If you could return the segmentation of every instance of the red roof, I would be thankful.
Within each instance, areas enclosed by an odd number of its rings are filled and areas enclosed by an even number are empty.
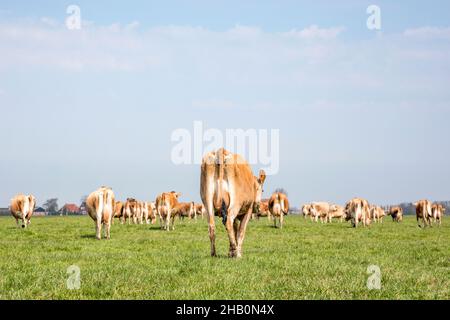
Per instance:
[[[63,208],[65,210],[69,212],[79,212],[80,209],[77,205],[73,204],[65,204]]]

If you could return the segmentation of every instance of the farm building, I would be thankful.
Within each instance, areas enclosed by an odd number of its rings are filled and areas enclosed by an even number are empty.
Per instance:
[[[61,215],[78,215],[82,213],[80,213],[80,209],[77,205],[73,204],[65,204],[59,211],[58,213]]]
[[[34,211],[34,215],[37,216],[43,216],[47,215],[47,213],[45,209],[41,207],[36,207]]]

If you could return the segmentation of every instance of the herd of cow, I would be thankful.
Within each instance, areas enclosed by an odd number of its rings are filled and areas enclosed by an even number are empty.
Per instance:
[[[110,229],[115,217],[120,219],[121,223],[152,224],[159,218],[161,229],[174,230],[175,217],[197,219],[197,216],[207,217],[209,225],[209,234],[211,245],[211,255],[216,256],[215,241],[215,216],[220,217],[227,231],[230,244],[229,257],[241,257],[246,228],[250,219],[266,216],[277,226],[277,218],[281,229],[284,222],[284,217],[289,211],[289,202],[286,194],[279,192],[273,193],[270,199],[262,200],[263,187],[266,177],[265,172],[261,170],[258,176],[254,176],[251,168],[241,155],[231,153],[223,148],[204,156],[201,167],[200,185],[201,205],[190,202],[179,202],[180,193],[172,191],[159,194],[154,202],[147,202],[129,198],[124,202],[116,201],[113,190],[108,187],[102,187],[87,196],[86,205],[89,216],[94,220],[96,228],[96,238],[101,240],[102,226],[104,226],[106,239],[110,239]],[[401,207],[392,207],[387,211],[379,206],[370,205],[366,199],[354,198],[344,207],[323,202],[313,202],[302,207],[303,216],[316,222],[329,223],[334,218],[351,222],[354,227],[361,225],[368,226],[372,221],[382,223],[383,217],[389,214],[397,223],[403,220],[403,211]],[[22,220],[22,227],[27,228],[34,210],[36,200],[34,196],[18,195],[11,200],[10,210],[19,227],[19,220]],[[429,226],[433,223],[441,224],[445,209],[441,204],[433,204],[427,200],[422,200],[415,203],[418,226],[422,227],[419,221],[422,220],[424,226]]]
[[[369,226],[371,222],[382,223],[385,216],[391,216],[394,222],[401,222],[403,219],[403,209],[399,206],[394,206],[386,210],[379,206],[370,205],[367,200],[359,198],[354,198],[343,207],[338,205],[331,205],[325,202],[316,202],[302,206],[302,213],[306,219],[307,215],[313,220],[318,222],[319,218],[322,223],[331,222],[333,218],[338,218],[341,222],[345,219],[347,221],[351,220],[353,227],[357,227],[361,223],[365,226]],[[434,223],[440,225],[446,208],[441,204],[436,203],[432,204],[429,200],[421,200],[413,204],[416,208],[416,218],[421,228],[420,219],[425,226],[430,226]]]

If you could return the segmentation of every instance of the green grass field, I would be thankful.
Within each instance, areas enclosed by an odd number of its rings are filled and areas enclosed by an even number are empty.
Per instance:
[[[112,228],[112,239],[99,241],[94,238],[94,225],[90,217],[34,217],[28,230],[16,229],[14,218],[0,217],[0,299],[278,299],[450,299],[450,221],[445,218],[442,226],[419,230],[413,217],[408,217],[399,225],[387,219],[382,225],[353,229],[349,224],[336,222],[328,225],[315,224],[298,216],[288,216],[284,230],[276,229],[265,219],[250,222],[244,244],[243,259],[227,259],[228,240],[223,226],[218,222],[217,246],[219,258],[209,257],[209,241],[206,220],[177,222],[175,231],[164,232],[157,226],[115,224]],[[381,290],[368,290],[368,265],[378,265],[381,270]],[[79,290],[68,290],[66,283],[69,276],[66,269],[73,264],[80,268],[81,286]]]

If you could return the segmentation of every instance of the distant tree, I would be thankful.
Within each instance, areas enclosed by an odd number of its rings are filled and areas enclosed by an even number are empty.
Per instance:
[[[43,205],[43,208],[50,214],[55,214],[58,210],[59,208],[58,203],[58,199],[56,198],[50,198],[52,199],[48,199]]]
[[[282,193],[286,195],[287,196],[288,196],[288,192],[283,188],[278,188],[276,189],[275,189],[274,193]]]

